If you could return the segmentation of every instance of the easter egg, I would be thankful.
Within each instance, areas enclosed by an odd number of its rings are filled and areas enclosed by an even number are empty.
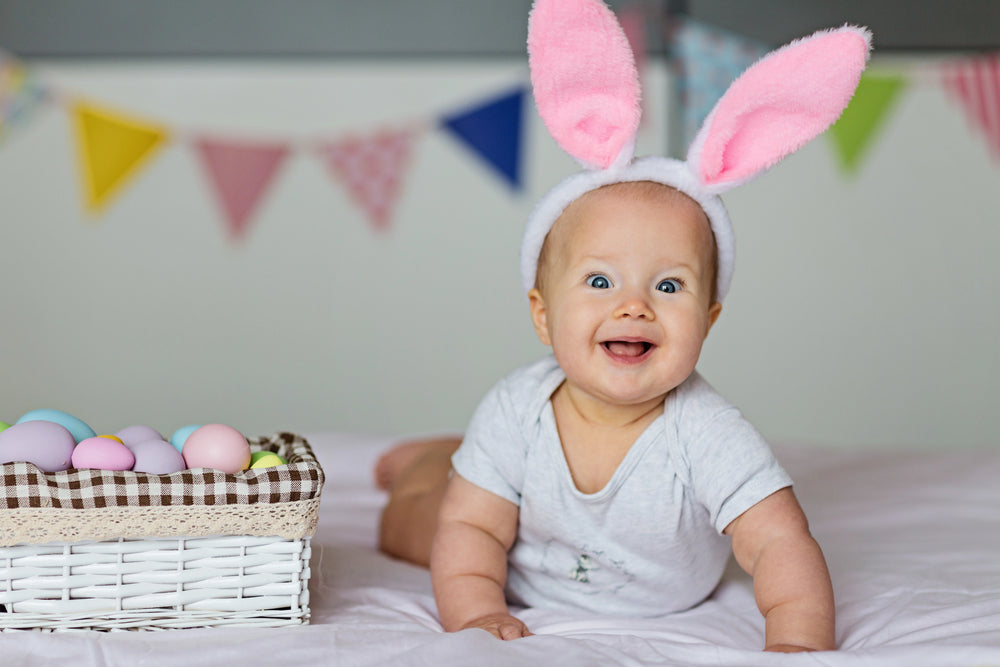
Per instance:
[[[105,434],[96,436],[98,437],[112,440],[121,444],[125,444],[122,439],[115,435]]]
[[[11,425],[5,422],[0,421],[0,432],[10,427]]]
[[[198,424],[192,424],[177,429],[170,438],[170,442],[177,450],[181,452],[183,451],[183,447],[187,439],[193,432],[202,426]]]
[[[164,439],[160,433],[151,427],[143,425],[132,425],[119,430],[115,434],[125,445],[130,447],[136,443],[153,440],[163,441]]]
[[[122,443],[112,439],[103,437],[91,437],[78,443],[72,453],[72,465],[76,468],[97,468],[107,470],[130,470],[134,464],[135,458],[132,452]]]
[[[17,422],[18,424],[31,421],[45,421],[55,423],[60,425],[67,429],[73,436],[77,443],[88,438],[95,437],[96,433],[90,426],[78,418],[63,411],[51,409],[37,409],[29,412],[21,416]]]
[[[0,433],[0,464],[16,461],[26,461],[32,463],[45,472],[54,472],[68,469],[71,465],[71,459],[76,442],[71,432],[59,424],[48,421],[27,421],[11,426]]]
[[[250,469],[259,469],[272,467],[287,464],[283,458],[272,452],[260,451],[252,454],[251,458]]]
[[[251,454],[248,442],[240,432],[229,426],[221,424],[211,424],[200,427],[187,437],[182,450],[183,458],[189,468],[211,468],[230,473],[238,472],[247,468],[250,464]]]
[[[169,474],[186,469],[185,462],[180,452],[168,442],[161,439],[138,442],[129,446],[135,457],[133,471],[154,474]]]

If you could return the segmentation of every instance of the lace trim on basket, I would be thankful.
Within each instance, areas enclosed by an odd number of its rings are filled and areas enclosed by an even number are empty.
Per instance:
[[[25,543],[71,542],[125,538],[171,537],[225,535],[273,536],[291,539],[314,535],[318,520],[320,497],[298,501],[241,505],[142,507],[112,507],[81,510],[56,508],[24,508],[0,510],[0,545],[7,546]]]

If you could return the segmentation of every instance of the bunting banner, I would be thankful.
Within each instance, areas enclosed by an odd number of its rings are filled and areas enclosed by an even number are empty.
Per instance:
[[[688,18],[675,18],[672,23],[671,54],[677,64],[678,88],[681,108],[683,136],[683,146],[689,146],[705,118],[735,78],[771,49],[770,45]]]
[[[985,136],[988,147],[994,159],[1000,161],[1000,54],[992,54],[987,56],[977,57],[954,62],[944,67],[941,73],[944,87],[950,95],[964,110],[970,124]]]
[[[410,162],[413,145],[418,129],[406,128],[401,130],[383,129],[369,136],[348,136],[338,141],[321,146],[320,151],[331,172],[344,183],[350,195],[366,213],[375,229],[381,231],[387,230],[397,201],[402,191],[404,177]]]
[[[907,84],[902,76],[892,76],[864,73],[862,77],[854,97],[839,119],[830,129],[829,135],[842,168],[845,172],[852,173],[856,171],[863,155],[870,145],[877,131],[882,125],[889,111]]]
[[[442,119],[442,127],[449,131],[477,156],[483,160],[501,176],[514,191],[522,188],[521,170],[522,118],[526,88],[520,87],[499,97]]]
[[[346,132],[336,139],[289,140],[217,137],[198,132],[179,132],[164,123],[111,107],[98,101],[72,98],[40,82],[26,65],[0,48],[0,149],[5,135],[45,103],[61,106],[71,121],[85,209],[92,214],[103,212],[124,187],[135,179],[169,143],[180,144],[195,153],[232,241],[245,239],[249,225],[288,159],[305,146],[317,153],[333,179],[343,184],[346,194],[374,230],[387,231],[397,210],[418,137],[430,128],[442,130],[513,192],[523,189],[524,106],[529,89],[527,82],[431,120],[404,120],[376,130]],[[770,49],[769,45],[686,18],[672,19],[670,37],[679,90],[679,116],[689,143],[712,107],[736,76]],[[891,76],[874,69],[865,74],[851,104],[830,132],[832,148],[844,172],[856,171],[912,78],[906,73]],[[984,135],[990,151],[1000,162],[1000,53],[941,62],[935,80],[964,111],[974,129]],[[639,4],[623,8],[621,20],[639,59],[645,51],[645,14]]]
[[[78,149],[78,155],[87,210],[97,212],[107,204],[111,196],[139,171],[162,146],[168,137],[168,132],[165,127],[90,103],[76,101],[70,106]]]
[[[289,147],[282,143],[229,140],[203,137],[195,141],[195,146],[210,183],[214,185],[217,200],[225,216],[230,237],[237,240],[243,238],[249,220],[265,192],[271,184],[289,152]]]
[[[165,146],[174,142],[193,150],[224,221],[228,238],[236,242],[244,238],[254,216],[288,158],[301,149],[317,150],[331,175],[342,183],[351,201],[357,205],[374,230],[389,230],[410,167],[415,139],[430,127],[441,127],[459,140],[475,157],[514,191],[522,188],[522,115],[526,84],[430,122],[423,119],[396,124],[394,129],[348,133],[334,140],[307,139],[285,140],[235,139],[196,132],[179,132],[159,122],[91,100],[76,99],[43,86],[20,61],[0,49],[0,146],[5,132],[44,102],[63,106],[72,125],[84,209],[91,214],[102,213],[129,182],[133,181]]]
[[[46,101],[47,93],[45,89],[17,59],[0,50],[0,142],[2,142],[11,129],[24,122]]]

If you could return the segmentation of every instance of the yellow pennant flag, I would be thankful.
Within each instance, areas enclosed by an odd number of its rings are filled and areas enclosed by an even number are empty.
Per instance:
[[[72,104],[72,111],[78,146],[78,152],[87,208],[92,214],[100,210],[117,191],[161,148],[167,137],[167,128],[82,102]]]

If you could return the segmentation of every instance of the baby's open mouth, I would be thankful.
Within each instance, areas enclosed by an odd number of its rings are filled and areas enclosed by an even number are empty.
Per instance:
[[[630,341],[613,340],[602,343],[606,350],[614,356],[619,357],[638,358],[650,351],[653,346],[651,343],[643,341]]]

